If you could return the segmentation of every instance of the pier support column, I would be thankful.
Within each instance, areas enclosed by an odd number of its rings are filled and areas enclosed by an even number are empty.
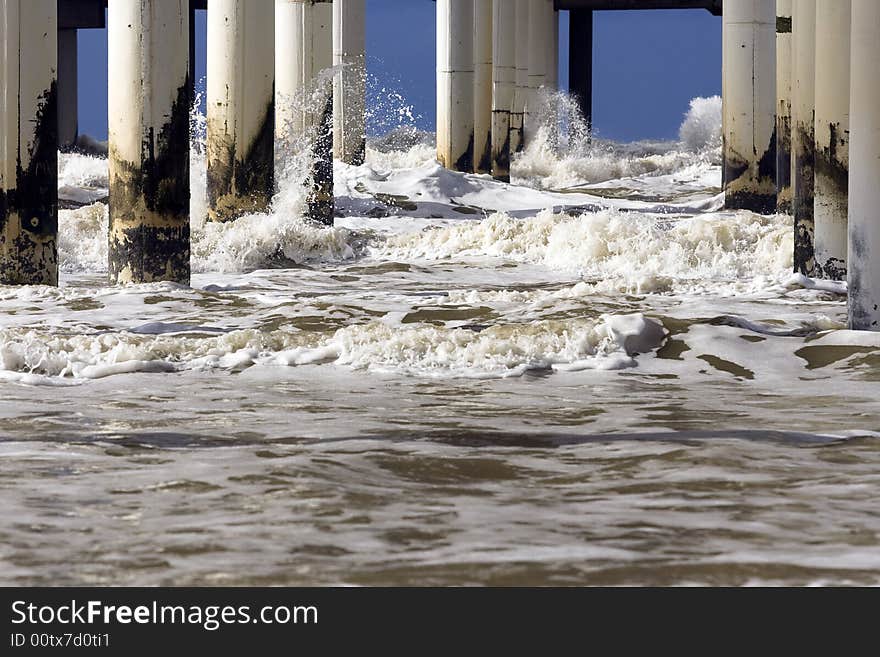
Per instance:
[[[489,173],[491,169],[491,139],[493,76],[493,0],[474,0],[474,53],[475,57],[474,128],[475,141],[474,168],[476,173]],[[496,0],[497,3],[505,0]]]
[[[516,3],[503,0],[496,0],[493,5],[493,74],[492,115],[492,176],[507,183],[510,179],[511,133],[511,112],[513,108],[516,79],[515,45],[516,19]]]
[[[474,165],[474,0],[437,0],[437,149],[439,162],[448,169],[465,172],[473,172]]]
[[[74,29],[64,29],[58,31],[58,115],[59,147],[63,150],[71,148],[75,145],[78,133],[78,31]]]
[[[274,190],[273,164],[274,88],[274,0],[209,0],[207,38],[207,187],[210,219],[214,221],[233,220],[245,214],[268,211]]]
[[[526,99],[524,125],[526,143],[532,139],[541,125],[541,90],[546,85],[547,69],[547,43],[552,40],[551,27],[548,15],[553,9],[552,0],[531,0],[528,36],[528,87]]]
[[[306,183],[310,189],[308,200],[308,217],[325,225],[332,225],[334,218],[333,153],[333,129],[334,83],[331,70],[333,63],[333,7],[330,0],[276,0],[275,58],[277,119],[275,133],[276,169],[279,175],[292,162],[296,162],[299,154],[308,149],[311,153],[311,173]]]
[[[849,203],[849,244],[847,266],[849,313],[849,327],[855,330],[880,330],[880,210],[880,115],[880,3],[875,0],[852,0],[850,100]]]
[[[336,158],[353,165],[363,164],[365,158],[366,140],[365,114],[366,92],[366,79],[365,0],[333,0],[333,65],[340,68],[334,79],[334,150]]]
[[[795,239],[794,252],[794,270],[808,276],[815,275],[814,226],[815,110],[815,72],[816,0],[795,0],[793,7],[792,23],[793,35],[792,131],[792,211],[794,218]]]
[[[58,280],[57,236],[58,136],[57,100],[57,0],[0,0],[0,285],[56,285]]]
[[[516,4],[515,41],[514,51],[515,71],[515,87],[513,105],[510,120],[510,145],[511,155],[522,150],[525,144],[524,124],[525,110],[528,99],[529,26],[530,16],[530,0],[510,0]]]
[[[745,2],[731,2],[726,4],[723,18],[724,134],[724,176],[725,206],[730,209],[744,209],[765,214],[773,213],[776,208],[776,160],[775,137],[776,73],[775,47],[776,31],[776,8],[774,0],[749,0]]]
[[[848,199],[849,104],[851,0],[817,0],[816,11],[816,82],[814,211],[816,275],[829,280],[846,280]]]
[[[571,10],[569,28],[570,32],[569,43],[569,93],[575,98],[587,127],[592,127],[592,89],[593,67],[593,10]]]
[[[548,18],[550,25],[549,39],[547,44],[546,67],[546,86],[553,91],[558,90],[559,74],[559,11],[554,9],[551,1],[550,11]]]
[[[792,8],[793,0],[777,0],[776,35],[777,88],[776,119],[776,133],[777,169],[776,173],[777,189],[777,212],[790,213],[792,202],[791,175],[792,165],[791,144],[792,136]]]
[[[189,78],[189,0],[115,0],[109,4],[108,19],[109,138],[110,206],[108,269],[111,284],[168,281],[190,284],[189,163],[189,115],[192,102],[191,82]]]

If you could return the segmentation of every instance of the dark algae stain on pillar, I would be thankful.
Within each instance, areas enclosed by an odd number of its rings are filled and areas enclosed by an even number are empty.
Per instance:
[[[790,114],[782,114],[777,117],[776,148],[776,156],[777,168],[776,175],[778,194],[777,211],[784,213],[791,213],[791,166],[792,156],[791,151],[792,145],[791,134],[792,124]]]
[[[53,80],[49,88],[40,96],[34,121],[33,142],[29,149],[27,166],[23,168],[21,150],[25,144],[19,144],[14,182],[8,181],[9,187],[4,194],[0,190],[0,224],[3,256],[0,260],[0,283],[16,285],[29,284],[58,285],[57,233],[58,229],[57,185],[58,174],[57,82]]]
[[[189,153],[189,113],[192,98],[191,85],[188,79],[177,91],[169,119],[157,137],[152,131],[144,136],[139,163],[127,162],[111,151],[113,171],[110,194],[110,220],[108,262],[109,275],[112,283],[170,281],[186,284],[190,282],[190,233],[189,210],[190,184]]]
[[[756,164],[752,164],[731,148],[725,147],[722,176],[725,190],[725,207],[729,209],[746,210],[762,214],[770,214],[776,211],[776,135],[775,128],[769,144]]]
[[[503,112],[507,117],[507,121],[502,124],[507,124],[507,130],[501,130],[504,138],[503,143],[497,148],[493,143],[493,149],[492,174],[494,178],[503,182],[510,182],[510,151],[511,145],[509,120],[510,116],[510,112]],[[496,109],[496,113],[501,113],[502,111]]]
[[[232,136],[226,135],[227,143],[222,145],[223,157],[210,159],[208,164],[207,185],[209,208],[209,218],[214,221],[230,221],[246,214],[265,211],[269,208],[274,191],[274,101],[268,103],[257,133],[245,152],[243,158],[239,158]]]
[[[310,218],[325,225],[332,225],[334,220],[333,144],[333,93],[328,96],[317,127],[314,145],[314,159],[311,190],[308,202]]]
[[[837,210],[846,216],[848,204],[849,172],[848,166],[841,161],[840,148],[846,146],[848,142],[848,132],[841,129],[840,123],[829,123],[830,142],[828,146],[817,149],[815,153],[815,177],[817,185],[821,183],[824,194],[837,206]],[[826,262],[816,262],[816,274],[830,280],[847,280],[847,263],[837,258],[831,257]]]
[[[797,125],[798,137],[798,150],[795,154],[795,173],[793,207],[795,236],[794,237],[794,271],[812,277],[815,273],[814,228],[815,132],[812,126],[801,125]]]
[[[473,166],[474,158],[474,133],[471,132],[466,150],[458,159],[455,163],[454,170],[461,172],[473,172],[474,170]]]
[[[489,173],[491,170],[492,159],[491,148],[491,131],[486,134],[484,142],[479,152],[477,171],[481,173]]]

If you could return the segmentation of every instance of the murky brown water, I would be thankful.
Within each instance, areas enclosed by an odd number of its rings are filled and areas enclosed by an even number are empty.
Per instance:
[[[108,289],[90,269],[102,260],[104,210],[97,205],[63,216],[65,273],[62,288],[0,288],[0,500],[0,583],[25,585],[426,584],[880,584],[880,337],[844,331],[845,295],[791,279],[791,218],[713,211],[714,171],[707,163],[687,176],[647,177],[611,186],[637,190],[626,208],[449,218],[463,201],[424,206],[448,219],[362,217],[373,199],[342,198],[349,215],[328,232],[279,215],[203,231],[194,248],[197,270],[289,260],[306,263],[293,269],[196,275],[191,289],[164,284]],[[463,181],[430,165],[403,172],[410,200],[452,183],[491,208],[521,193],[523,207],[561,205],[561,197],[473,178]],[[367,170],[345,174],[391,194],[394,183]],[[682,207],[645,205],[647,196]]]

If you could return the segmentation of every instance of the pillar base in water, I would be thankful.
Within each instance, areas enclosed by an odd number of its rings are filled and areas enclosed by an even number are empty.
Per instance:
[[[271,0],[211,0],[208,13],[207,128],[207,169],[208,218],[212,221],[230,221],[247,214],[265,212],[269,209],[274,192],[275,62],[275,1]]]
[[[58,229],[57,202],[58,167],[57,8],[55,0],[7,0],[0,4],[0,285],[58,285],[57,233]]]
[[[725,194],[725,209],[746,210],[761,214],[774,214],[777,210],[777,198],[775,176],[776,151],[771,144],[756,167],[737,158],[729,150],[725,152],[723,176],[726,185]],[[756,174],[748,173],[751,168],[757,168]]]
[[[335,204],[334,191],[333,152],[333,115],[334,99],[332,93],[326,102],[324,110],[321,116],[314,148],[315,159],[313,170],[312,190],[308,201],[309,211],[309,218],[327,226],[332,226],[334,222]]]
[[[209,153],[207,179],[207,191],[209,204],[208,220],[220,222],[230,221],[249,214],[265,212],[269,209],[274,192],[274,103],[266,108],[262,125],[243,158],[239,159],[232,139],[217,135],[212,139],[209,134],[220,132],[220,127],[212,131],[210,120],[208,124],[209,142]],[[213,153],[222,155],[213,159],[209,155]]]

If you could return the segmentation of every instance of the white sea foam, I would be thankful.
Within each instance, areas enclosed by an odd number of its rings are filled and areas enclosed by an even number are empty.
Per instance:
[[[367,370],[388,370],[424,376],[500,377],[517,376],[534,369],[617,369],[636,365],[635,356],[657,349],[664,341],[665,331],[658,322],[640,315],[624,316],[604,316],[597,320],[546,321],[491,326],[480,332],[465,328],[447,328],[424,324],[393,326],[381,321],[341,328],[330,336],[308,332],[239,330],[208,337],[202,327],[148,326],[136,331],[99,334],[65,335],[30,329],[0,329],[0,371],[36,376],[30,383],[39,383],[45,377],[92,379],[118,374],[147,373],[205,369],[238,369],[255,365],[299,365],[329,363]]]
[[[606,210],[573,217],[543,211],[533,218],[517,219],[503,213],[497,213],[481,221],[471,221],[392,237],[376,251],[382,258],[439,260],[461,257],[489,256],[539,264],[597,278],[620,290],[641,293],[699,289],[714,282],[773,277],[791,266],[793,233],[790,218],[782,215],[768,217],[746,213],[713,213],[673,220],[637,213]]]

